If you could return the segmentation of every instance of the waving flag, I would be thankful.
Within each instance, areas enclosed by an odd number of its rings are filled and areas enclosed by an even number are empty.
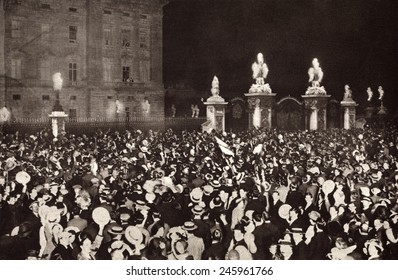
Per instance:
[[[234,156],[234,152],[231,150],[229,148],[228,144],[223,141],[217,137],[215,136],[216,141],[219,147],[223,153],[227,155]]]
[[[215,136],[216,141],[219,146],[222,147],[220,146],[227,148],[228,148],[228,144],[223,141],[217,137]]]

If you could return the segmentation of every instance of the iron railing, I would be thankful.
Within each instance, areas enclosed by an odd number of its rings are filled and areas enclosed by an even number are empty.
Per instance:
[[[114,130],[139,129],[143,131],[150,129],[157,131],[163,131],[170,128],[176,131],[181,131],[186,130],[190,131],[195,130],[201,130],[201,124],[207,121],[205,117],[196,118],[186,117],[168,117],[164,118],[160,117],[132,117],[128,118],[111,119],[107,118],[67,118],[65,122],[65,129],[67,133],[79,134],[86,133],[92,133],[100,129],[105,130],[109,129]],[[16,118],[9,122],[3,124],[3,133],[14,133],[18,131],[21,133],[35,133],[41,130],[51,128],[51,120],[48,118],[42,117],[44,118]]]

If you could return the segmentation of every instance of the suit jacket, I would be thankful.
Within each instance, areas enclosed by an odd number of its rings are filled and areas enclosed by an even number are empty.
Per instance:
[[[294,260],[307,260],[308,258],[308,251],[309,249],[307,244],[303,241],[301,241],[301,242],[294,246],[293,249],[293,254],[291,259]]]
[[[328,235],[324,232],[317,232],[313,237],[308,245],[308,259],[313,260],[325,260],[327,259],[327,255],[330,251],[332,247],[331,241]]]

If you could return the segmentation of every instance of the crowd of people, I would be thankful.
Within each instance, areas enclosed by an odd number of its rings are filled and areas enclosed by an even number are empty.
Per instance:
[[[387,129],[308,131],[287,132],[272,130],[256,130],[233,133],[174,132],[170,129],[164,132],[146,131],[98,131],[92,135],[79,135],[65,134],[55,140],[47,129],[32,135],[19,133],[3,135],[1,139],[0,158],[0,259],[112,260],[116,259],[153,260],[257,260],[398,259],[398,210],[397,197],[398,175],[398,130],[392,127]]]

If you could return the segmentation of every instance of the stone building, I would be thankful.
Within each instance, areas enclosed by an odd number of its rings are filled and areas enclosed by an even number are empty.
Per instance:
[[[162,23],[164,0],[0,0],[0,107],[7,106],[15,118],[30,118],[47,117],[51,111],[55,98],[52,79],[52,75],[57,72],[62,73],[63,83],[60,98],[64,111],[72,118],[126,118],[134,116],[142,116],[150,102],[150,115],[155,117],[164,116],[164,90],[162,74]]]

